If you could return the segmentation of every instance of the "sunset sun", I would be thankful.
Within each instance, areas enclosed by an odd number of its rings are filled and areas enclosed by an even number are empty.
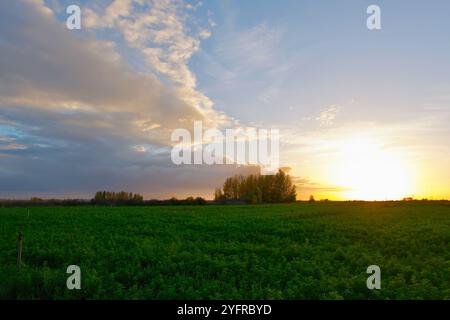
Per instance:
[[[380,144],[369,140],[359,139],[350,139],[343,142],[340,147],[340,156],[335,169],[336,182],[344,189],[342,196],[347,199],[364,200],[395,200],[404,198],[410,196],[413,191],[413,179],[411,171],[407,163],[402,155],[388,150]]]

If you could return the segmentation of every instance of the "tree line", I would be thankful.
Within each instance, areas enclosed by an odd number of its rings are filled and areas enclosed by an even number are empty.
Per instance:
[[[200,197],[195,198],[191,196],[184,199],[178,199],[174,197],[167,200],[144,200],[141,194],[122,191],[118,192],[104,191],[98,191],[95,195],[91,202],[91,203],[100,205],[104,204],[115,205],[202,205],[206,204],[206,200]]]
[[[92,202],[98,204],[137,204],[143,202],[143,196],[137,193],[128,192],[124,191],[117,192],[105,191],[98,191],[95,195]]]
[[[246,176],[238,175],[227,178],[222,187],[216,189],[214,197],[216,202],[235,202],[240,201],[253,204],[258,203],[279,203],[296,202],[296,190],[295,186],[292,182],[291,177],[281,170],[280,170],[274,175],[250,175]]]

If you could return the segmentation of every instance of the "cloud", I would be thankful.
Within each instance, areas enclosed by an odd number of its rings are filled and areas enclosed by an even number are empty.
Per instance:
[[[277,50],[276,49],[279,44],[283,34],[283,30],[278,27],[272,27],[264,23],[260,23],[246,30],[240,31],[236,35],[235,33],[229,34],[230,38],[222,39],[221,45],[217,48],[217,53],[221,55],[226,61],[230,61],[239,62],[240,65],[254,68],[263,66],[267,63],[271,61],[276,54]]]
[[[213,109],[213,102],[205,95],[196,89],[197,83],[194,73],[189,69],[188,62],[194,53],[200,49],[200,41],[211,36],[211,30],[205,27],[197,32],[191,32],[187,22],[190,17],[185,11],[186,5],[180,0],[155,0],[146,2],[135,0],[115,0],[105,8],[95,11],[89,7],[84,10],[87,17],[86,26],[92,28],[113,28],[121,34],[127,45],[139,51],[147,65],[159,74],[165,76],[172,82],[178,95],[183,101],[196,109],[207,121],[209,125],[219,125],[225,120],[224,116]]]
[[[21,144],[7,144],[3,145],[0,145],[0,151],[13,150],[22,150],[28,148],[25,145]]]
[[[299,185],[315,184],[316,183],[312,183],[310,179],[308,178],[294,176],[293,178],[292,176],[292,180],[294,184]]]
[[[266,23],[260,23],[247,28],[235,28],[234,24],[228,22],[228,27],[223,27],[214,38],[212,42],[213,51],[200,53],[204,62],[204,67],[203,72],[217,81],[218,87],[208,83],[209,88],[213,91],[220,92],[229,90],[235,92],[249,87],[249,80],[252,84],[260,82],[253,77],[261,78],[261,70],[265,74],[271,75],[276,70],[286,68],[285,61],[281,60],[280,51],[280,45],[284,32],[283,28],[276,26],[271,26]],[[261,101],[265,102],[274,98],[277,92],[262,93],[244,92],[251,95],[256,95]],[[235,20],[234,13],[227,13],[228,20]],[[271,86],[274,90],[278,90],[277,84]],[[215,23],[211,21],[210,28],[214,27]]]
[[[4,151],[0,158],[0,192],[3,196],[32,195],[51,197],[89,197],[97,190],[119,190],[123,189],[143,193],[147,198],[152,197],[186,196],[190,194],[200,195],[210,198],[215,187],[220,186],[225,178],[238,172],[245,174],[250,168],[232,165],[202,166],[175,166],[170,159],[170,147],[164,144],[157,144],[136,135],[116,130],[118,126],[114,122],[122,123],[116,118],[106,126],[98,125],[94,127],[91,123],[102,122],[102,115],[91,114],[89,123],[84,123],[85,114],[78,112],[69,117],[64,113],[59,113],[52,110],[42,110],[32,107],[20,106],[2,107],[2,113],[15,121],[9,125],[17,135],[3,138],[7,147],[13,144],[27,146],[27,148]],[[0,126],[0,133],[6,127]]]
[[[204,118],[197,108],[185,102],[176,91],[165,85],[152,75],[133,72],[125,64],[115,50],[114,44],[82,38],[75,33],[67,30],[49,14],[43,14],[38,3],[20,0],[17,5],[12,6],[2,3],[2,25],[4,41],[0,42],[1,55],[0,60],[0,102],[11,105],[31,105],[41,109],[47,108],[60,112],[64,109],[84,111],[89,114],[96,113],[106,113],[110,116],[127,114],[127,118],[146,119],[156,124],[170,128],[179,126],[179,119],[200,119]]]
[[[268,88],[258,96],[258,100],[265,103],[272,103],[277,100],[281,92],[278,86],[272,86]]]
[[[129,15],[132,7],[133,0],[122,0],[118,1],[113,1],[106,9],[104,13],[101,17],[90,8],[84,8],[84,25],[89,28],[113,27],[115,22],[122,17],[125,17]]]
[[[198,35],[200,35],[198,36],[202,39],[206,39],[209,38],[212,34],[213,33],[209,30],[208,30],[204,29],[206,30],[201,30]]]
[[[334,105],[330,105],[329,107],[322,111],[321,111],[319,115],[316,119],[320,124],[321,127],[329,126],[333,124],[337,116],[342,107]]]
[[[143,153],[148,151],[147,147],[138,145],[136,146],[131,147],[137,152]]]
[[[198,49],[191,42],[178,18],[179,7],[169,7],[169,11],[164,10],[162,1],[159,5],[161,17],[169,30],[151,33],[152,39],[159,38],[164,45],[159,62],[168,62],[167,72],[174,84],[167,83],[156,73],[135,71],[124,60],[116,43],[96,39],[95,34],[66,30],[64,22],[58,21],[52,11],[42,1],[18,0],[12,4],[0,1],[0,27],[2,31],[0,38],[0,191],[3,196],[32,195],[59,196],[89,196],[98,189],[125,189],[143,193],[148,197],[162,197],[196,192],[206,196],[229,175],[240,169],[235,166],[212,167],[174,166],[170,159],[170,134],[174,128],[189,127],[194,119],[216,124],[227,119],[225,115],[215,112],[210,104],[200,106],[193,102],[206,98],[195,90],[195,79],[187,67],[188,58]],[[108,16],[107,23],[131,31],[133,27],[122,24],[122,17],[133,12],[133,8],[123,2],[105,12]],[[132,25],[145,22],[145,14],[127,18]],[[144,37],[149,29],[137,32],[137,38]],[[139,47],[141,39],[137,39],[136,46],[144,49],[149,47]],[[186,86],[181,85],[182,79],[188,80]]]

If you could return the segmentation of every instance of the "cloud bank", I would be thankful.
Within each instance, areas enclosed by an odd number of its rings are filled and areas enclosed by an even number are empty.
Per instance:
[[[197,189],[199,194],[208,196],[216,185],[220,185],[223,178],[238,168],[229,165],[222,168],[204,167],[176,167],[170,161],[170,134],[174,128],[189,127],[194,120],[201,120],[214,127],[228,120],[226,116],[214,110],[211,100],[196,90],[195,77],[188,67],[188,59],[199,49],[201,34],[195,38],[187,34],[181,1],[155,1],[147,5],[140,1],[115,1],[102,12],[97,13],[88,8],[86,25],[91,28],[114,28],[122,34],[128,46],[141,52],[152,71],[146,72],[136,71],[127,64],[116,42],[97,39],[93,33],[67,31],[64,21],[58,21],[51,9],[47,8],[42,1],[20,0],[0,3],[0,126],[0,197],[40,195],[61,197],[86,196],[99,189],[124,189],[143,193],[148,197],[164,197],[170,195],[186,195]],[[147,46],[149,42],[159,44],[160,48]]]

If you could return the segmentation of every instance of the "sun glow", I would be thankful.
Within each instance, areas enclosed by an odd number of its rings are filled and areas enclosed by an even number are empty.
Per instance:
[[[343,186],[342,197],[346,199],[357,200],[395,200],[410,196],[413,191],[413,180],[410,168],[401,155],[393,151],[384,149],[381,144],[375,143],[369,140],[359,139],[352,139],[344,142],[339,146],[340,152],[340,156],[336,168],[333,169],[337,185]]]

